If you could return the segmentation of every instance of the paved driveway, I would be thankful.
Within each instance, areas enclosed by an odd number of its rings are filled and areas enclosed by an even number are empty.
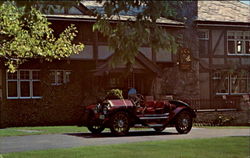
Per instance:
[[[0,138],[0,153],[16,152],[34,150],[40,150],[60,148],[66,148],[75,147],[97,145],[116,144],[147,141],[158,140],[165,140],[182,139],[205,138],[209,138],[231,136],[250,136],[250,129],[217,129],[197,128],[193,128],[189,134],[183,135],[177,134],[176,130],[172,128],[167,128],[164,132],[160,133],[156,133],[152,131],[136,131],[130,132],[128,136],[120,137],[114,137],[109,133],[103,133],[99,135],[92,135],[88,133],[84,133],[56,134],[42,135],[22,136],[6,137]]]

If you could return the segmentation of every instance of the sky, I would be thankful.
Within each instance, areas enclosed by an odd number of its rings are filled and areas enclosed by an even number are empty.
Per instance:
[[[241,0],[241,2],[245,3],[249,5],[250,5],[250,0]]]

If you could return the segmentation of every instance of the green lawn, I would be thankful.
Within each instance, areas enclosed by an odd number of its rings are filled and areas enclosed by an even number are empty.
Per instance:
[[[224,138],[202,139],[180,140],[159,141],[136,143],[122,144],[116,145],[94,146],[82,147],[78,148],[58,149],[38,151],[25,152],[17,153],[3,154],[4,158],[63,158],[118,158],[116,157],[123,158],[182,158],[248,158],[249,154],[249,141],[250,137],[226,137]]]
[[[46,126],[42,127],[16,127],[10,128],[0,129],[0,137],[11,136],[15,136],[30,135],[47,134],[64,133],[72,133],[87,132],[88,130],[88,129],[84,127],[70,126]]]
[[[200,128],[210,128],[225,129],[248,129],[249,128],[250,130],[250,126],[195,126],[193,127]]]
[[[33,135],[49,134],[64,133],[76,133],[89,132],[87,128],[86,127],[70,126],[42,126],[40,127],[15,127],[0,129],[0,137],[16,136]],[[149,128],[133,128],[130,130],[146,130]],[[105,131],[110,131],[109,129],[105,129]]]

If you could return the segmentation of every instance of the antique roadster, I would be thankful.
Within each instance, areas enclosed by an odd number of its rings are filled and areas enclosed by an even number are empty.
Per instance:
[[[191,108],[187,103],[180,101],[170,100],[172,101],[144,101],[142,96],[137,96],[136,98],[128,99],[107,99],[101,102],[94,105],[85,106],[84,111],[85,109],[84,115],[81,121],[81,126],[86,126],[93,134],[97,134],[102,132],[106,128],[110,128],[111,132],[115,135],[119,136],[126,135],[131,127],[144,127],[153,128],[157,132],[161,132],[167,127],[175,126],[176,130],[181,134],[187,134],[191,129],[193,120],[196,116],[195,112]]]

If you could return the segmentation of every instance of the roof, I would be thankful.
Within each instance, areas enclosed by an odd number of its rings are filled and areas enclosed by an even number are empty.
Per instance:
[[[97,18],[95,16],[87,15],[75,15],[61,14],[57,15],[59,14],[48,15],[44,15],[51,20],[56,19],[60,19],[68,20],[66,19],[73,21],[75,20],[80,21],[95,21]],[[155,21],[159,24],[166,25],[164,24],[174,25],[178,25],[182,26],[183,24],[184,23],[180,22],[164,18],[160,18]],[[110,19],[111,21],[115,21],[120,20],[125,21],[127,20],[134,21],[136,20],[135,16],[126,15],[122,15],[118,17],[120,18],[119,20],[117,16],[111,16]]]
[[[136,20],[136,15],[144,10],[144,6],[140,6],[142,7],[132,7],[126,12],[121,12],[118,19],[118,16],[111,16],[110,19],[112,21],[122,20],[123,21],[129,20],[134,21]],[[58,15],[52,14],[54,15],[46,15],[46,17],[51,18],[57,18],[72,19],[78,19],[94,21],[96,20],[96,18],[95,16],[87,15],[76,15],[62,14]],[[96,11],[100,13],[104,13],[103,3],[105,2],[99,3],[98,2],[91,0],[84,0],[80,2],[82,6],[86,7],[86,9],[91,10],[95,9]],[[178,25],[182,25],[185,23],[177,21],[165,18],[162,17],[162,18],[157,19],[157,21],[155,21],[159,24],[163,24]]]
[[[52,14],[54,15],[50,14],[52,15],[47,14],[46,17],[49,18],[57,18],[74,19],[78,19],[94,21],[96,20],[96,17],[95,16],[87,15],[74,15],[62,14],[58,15]],[[172,24],[181,25],[184,23],[176,21],[164,18],[158,18],[156,22],[160,24]],[[121,15],[119,18],[124,21],[127,20],[135,21],[137,19],[133,16],[127,15]],[[117,21],[118,19],[118,17],[116,16],[111,16],[110,19],[111,20]]]
[[[198,5],[198,8],[196,21],[200,22],[213,23],[233,23],[235,24],[240,23],[244,25],[250,23],[250,6],[246,4],[236,0],[232,1],[199,1],[194,5]],[[52,20],[56,20],[77,21],[90,21],[95,22],[97,17],[93,16],[84,14],[77,15],[67,14],[55,14],[53,15],[46,15],[46,17]],[[129,11],[125,12],[121,12],[120,16],[111,16],[109,20],[113,21],[121,20],[126,21],[126,20],[135,21],[136,19],[136,15],[144,9],[144,5],[138,8],[136,7],[131,7]],[[80,3],[86,10],[90,11],[94,9],[101,13],[104,13],[102,3],[98,3],[94,1],[85,0]],[[168,18],[161,18],[157,19],[157,23],[165,26],[184,27],[184,23],[179,21],[167,19]]]
[[[158,75],[162,73],[162,71],[160,67],[156,64],[150,60],[144,55],[139,51],[137,55],[135,57],[136,61],[140,63],[139,64],[143,64],[141,65],[139,65],[140,66],[139,67],[142,66],[146,68],[152,72]],[[100,65],[94,70],[95,74],[95,75],[99,76],[97,75],[102,75],[106,72],[112,71],[114,69],[109,66],[110,59],[111,60],[112,60],[112,56],[110,56],[105,62]],[[135,68],[138,67],[138,66],[137,64],[137,66],[134,63]]]
[[[197,20],[200,21],[209,21],[228,22],[239,22],[250,23],[250,6],[241,2],[234,0],[236,1],[198,1],[198,13]]]
[[[103,3],[99,3],[95,1],[91,0],[83,0],[85,1],[81,1],[82,6],[83,5],[90,10],[94,9],[98,12],[102,14],[104,13],[104,9],[103,4],[104,6],[104,1],[101,2]],[[143,11],[144,9],[144,7],[142,6],[138,7],[132,7],[126,12],[121,12],[118,14],[122,15],[125,15],[134,16]]]

